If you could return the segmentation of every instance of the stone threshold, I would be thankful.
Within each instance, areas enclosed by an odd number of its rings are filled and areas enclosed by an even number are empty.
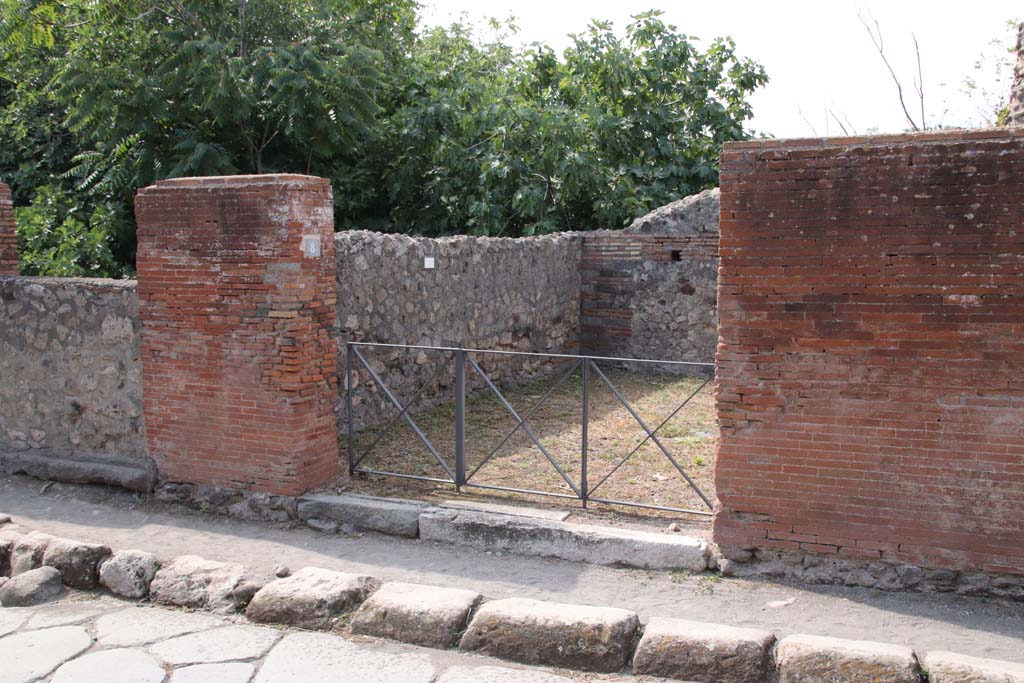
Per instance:
[[[282,566],[275,577],[256,575],[241,564],[216,562],[185,555],[166,563],[147,553],[52,537],[22,528],[5,515],[0,515],[0,576],[0,605],[6,607],[38,604],[59,598],[65,585],[85,590],[105,589],[118,597],[223,614],[242,613],[254,622],[330,631],[348,624],[354,634],[490,656],[526,664],[552,666],[579,671],[660,676],[676,680],[727,683],[757,683],[768,680],[795,683],[816,683],[889,681],[896,683],[950,683],[968,681],[1024,682],[1024,664],[985,659],[949,652],[929,652],[923,656],[902,645],[799,634],[779,639],[770,631],[670,618],[651,618],[644,626],[638,613],[624,609],[510,598],[489,601],[476,592],[456,588],[380,581],[372,577],[308,567],[292,573]]]

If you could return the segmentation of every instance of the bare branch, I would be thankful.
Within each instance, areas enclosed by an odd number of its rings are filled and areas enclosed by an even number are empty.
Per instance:
[[[915,131],[922,130],[909,113],[905,101],[902,85],[899,79],[885,54],[880,26],[878,20],[873,20],[874,29],[865,17],[863,13],[859,11],[858,16],[865,28],[868,32],[871,39],[890,74],[897,88],[899,102],[902,108],[904,114],[911,127]]]
[[[827,108],[826,111],[833,119],[838,124],[844,135],[849,136],[850,134],[847,128],[843,123],[836,115],[834,111],[830,108]]]
[[[814,137],[819,137],[818,133],[813,125],[805,116],[802,111],[802,109],[799,104],[797,106],[798,110],[798,114],[800,117],[810,129]]]
[[[921,126],[923,129],[927,128],[925,117],[925,110],[923,88],[922,66],[919,45],[916,35],[912,33],[912,38],[914,43],[918,74],[915,85],[919,101],[920,106]]]

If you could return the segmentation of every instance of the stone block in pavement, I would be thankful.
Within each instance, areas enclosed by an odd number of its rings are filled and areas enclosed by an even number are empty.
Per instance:
[[[367,648],[330,634],[305,632],[288,634],[266,656],[252,683],[308,683],[312,682],[337,683],[431,683],[438,673],[425,653],[395,653],[380,649]]]
[[[38,680],[66,661],[86,650],[92,643],[92,639],[84,628],[77,626],[63,626],[53,628],[15,633],[0,640],[0,670],[4,683],[27,683]]]
[[[86,590],[94,589],[98,585],[99,565],[111,555],[111,550],[107,545],[82,542],[63,538],[54,538],[47,545],[43,558],[43,565],[53,567],[60,571],[64,584],[70,587]]]
[[[767,679],[771,664],[771,653],[775,638],[773,634],[764,630],[741,628],[677,619],[655,617],[647,624],[634,656],[633,673],[657,676],[701,683],[760,683]]]
[[[278,639],[281,634],[277,629],[249,625],[236,624],[210,630],[176,637],[151,646],[150,651],[166,664],[173,666],[220,663],[238,660],[254,660],[263,656]]]
[[[169,683],[250,683],[256,667],[250,663],[233,662],[231,663],[203,664],[183,667],[174,670]]]
[[[169,639],[186,634],[210,630],[224,625],[222,619],[208,614],[187,612],[146,607],[131,607],[111,613],[102,615],[96,620],[96,633],[99,644],[105,647],[130,647]]]
[[[931,651],[924,658],[924,667],[928,674],[930,683],[1024,683],[1024,664],[974,657],[943,651]]]
[[[329,628],[338,616],[362,603],[378,586],[378,582],[371,577],[313,567],[306,567],[285,578],[272,581],[259,590],[249,603],[246,612],[247,617],[256,622],[282,624],[310,629],[320,629]]]
[[[555,603],[522,598],[511,598],[485,603],[474,616],[460,644],[460,649],[528,664],[550,665],[599,672],[613,672],[622,670],[629,658],[640,621],[636,614],[624,609]]]
[[[352,631],[359,634],[375,636],[430,647],[447,648],[456,646],[462,633],[466,627],[470,611],[483,599],[480,594],[469,590],[396,582],[386,583],[363,603],[351,622]]]
[[[846,683],[920,683],[921,675],[916,656],[911,648],[891,644],[807,635],[792,635],[782,639],[777,646],[776,659],[780,683],[821,683],[827,681],[839,681]]]
[[[342,495],[309,495],[301,497],[298,503],[298,517],[304,521],[315,520],[326,521],[343,525],[348,524],[359,529],[412,538],[417,538],[419,531],[419,516],[428,507],[419,502],[346,494]]]
[[[157,571],[150,585],[150,598],[157,603],[200,609],[208,609],[216,612],[229,613],[235,610],[233,595],[234,589],[245,579],[245,569],[242,565],[206,560],[200,557],[187,555],[176,558],[170,563]]]
[[[99,572],[99,582],[113,594],[122,597],[132,599],[138,599],[148,596],[150,585],[159,568],[159,562],[155,555],[144,551],[130,549],[114,552],[110,558],[101,565]]]
[[[60,572],[53,567],[40,567],[19,574],[4,583],[0,588],[0,604],[4,607],[19,607],[36,605],[52,601],[61,595],[63,588]]]
[[[573,683],[572,679],[540,670],[516,669],[494,666],[456,666],[448,668],[437,680],[438,683]]]
[[[24,534],[16,539],[10,551],[10,574],[13,576],[42,566],[43,560],[47,545],[55,537],[39,532],[32,532]]]
[[[144,651],[135,649],[113,649],[89,653],[68,662],[59,667],[50,681],[54,683],[163,683],[166,673],[158,661]]]
[[[16,542],[23,534],[4,528],[0,528],[0,576],[9,576],[11,572],[11,568],[10,561],[13,548]]]
[[[419,518],[420,539],[448,543],[488,551],[497,551],[520,555],[553,557],[569,561],[612,566],[624,566],[663,570],[680,569],[697,572],[707,569],[709,550],[705,540],[677,534],[669,534],[549,521],[516,516],[466,510],[438,509],[425,512]]]

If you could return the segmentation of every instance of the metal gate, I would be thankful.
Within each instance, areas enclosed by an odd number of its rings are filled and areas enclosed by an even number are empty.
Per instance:
[[[677,458],[658,437],[658,432],[686,407],[712,380],[715,365],[706,363],[474,349],[438,346],[348,342],[346,396],[348,461],[350,474],[360,473],[452,484],[457,492],[465,487],[580,500],[584,508],[590,502],[710,516],[713,503],[682,467]],[[447,352],[454,366],[455,393],[454,456],[450,462],[438,451],[410,413],[413,402],[402,403],[359,349],[368,347]],[[627,501],[599,497],[595,494],[607,480],[648,442],[653,443],[678,473],[680,477],[702,500],[707,510],[698,510],[671,507],[636,501]],[[643,419],[599,366],[598,362],[684,366],[703,376],[703,382],[652,429]],[[621,458],[614,467],[595,483],[588,481],[588,428],[591,385],[596,382],[604,384],[647,434],[643,440]],[[580,476],[578,480],[571,479],[530,427],[530,420],[549,398],[578,368],[582,375],[580,462]],[[479,483],[473,479],[506,443],[522,429],[574,494],[567,494]],[[558,379],[526,413],[521,415],[478,363],[475,357],[489,355],[541,357],[559,360],[565,364]],[[473,469],[467,472],[465,432],[467,369],[476,374],[496,397],[515,421],[515,425]],[[445,473],[444,478],[378,470],[362,466],[366,458],[380,442],[384,434],[401,420],[405,421]],[[363,453],[356,453],[353,402],[352,373],[356,363],[362,366],[398,412]]]

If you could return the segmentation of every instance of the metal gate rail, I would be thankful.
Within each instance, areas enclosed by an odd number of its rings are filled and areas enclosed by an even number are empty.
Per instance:
[[[590,502],[709,516],[714,504],[686,472],[671,452],[657,436],[658,432],[710,383],[714,372],[714,364],[693,362],[463,348],[455,347],[358,342],[348,342],[346,352],[346,408],[348,428],[348,460],[350,473],[362,473],[450,484],[458,491],[465,487],[580,500],[584,508]],[[405,404],[396,396],[360,351],[361,347],[429,350],[453,353],[455,374],[455,423],[454,468],[448,464],[416,422],[409,410],[422,394]],[[689,366],[709,373],[700,385],[652,430],[597,364],[598,361],[621,363],[641,363],[661,365]],[[705,504],[708,510],[696,510],[596,497],[592,494],[648,442],[652,442]],[[623,457],[594,486],[588,483],[588,460],[589,398],[592,380],[591,372],[603,383],[646,433],[645,438]],[[530,427],[529,420],[545,402],[578,369],[582,370],[582,392],[580,462],[580,478],[577,483],[569,477]],[[524,415],[520,415],[471,354],[542,357],[564,359],[569,368]],[[471,481],[510,438],[522,430],[541,452],[573,493],[569,494],[478,483]],[[517,423],[470,473],[466,472],[465,441],[466,365],[479,376]],[[384,471],[360,466],[390,429],[401,419],[407,423],[448,477],[443,478]],[[356,360],[364,368],[399,412],[380,432],[371,445],[357,457],[355,451],[355,440],[352,377]]]

